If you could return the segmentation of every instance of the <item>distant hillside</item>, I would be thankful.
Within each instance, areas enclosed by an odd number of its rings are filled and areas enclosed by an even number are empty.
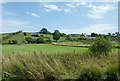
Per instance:
[[[26,32],[26,36],[25,37],[24,32],[20,32],[20,33],[13,35],[13,33],[3,33],[2,36],[2,43],[8,43],[10,39],[11,40],[17,40],[18,42],[19,43],[20,43],[25,40],[26,37],[39,38],[37,37],[31,36],[34,35],[39,35],[37,36],[43,35],[43,36],[46,41],[49,37],[52,41],[54,41],[53,38],[53,36],[48,34],[45,34],[33,33]],[[61,37],[59,41],[65,40],[65,37]]]

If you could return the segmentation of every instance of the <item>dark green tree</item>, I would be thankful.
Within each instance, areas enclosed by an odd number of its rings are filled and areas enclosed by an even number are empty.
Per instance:
[[[24,34],[24,36],[28,35],[25,33],[27,32],[22,33]]]
[[[12,40],[12,44],[17,44],[18,43],[17,40]]]
[[[39,33],[46,34],[51,34],[46,28],[42,28]]]
[[[13,43],[11,42],[13,41],[9,40],[9,44]]]
[[[26,37],[25,40],[29,43],[33,43],[33,39],[30,37]]]
[[[60,32],[57,30],[55,30],[53,34],[53,39],[57,41],[58,40],[60,39]]]
[[[91,32],[91,37],[95,37],[99,34],[93,32],[92,34]]]
[[[111,33],[108,33],[108,36],[111,36]]]
[[[39,43],[37,44],[41,43],[45,43],[45,41],[41,35],[38,39],[37,37],[36,43]]]

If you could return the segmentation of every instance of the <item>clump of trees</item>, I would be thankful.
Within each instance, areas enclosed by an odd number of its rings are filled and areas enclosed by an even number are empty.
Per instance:
[[[41,35],[38,39],[37,37],[36,43],[39,43],[37,44],[41,43],[45,43],[45,41]]]
[[[57,30],[55,30],[53,34],[53,39],[57,41],[58,40],[60,39],[60,32]]]
[[[111,40],[109,38],[105,38],[102,36],[100,37],[98,37],[94,39],[94,43],[89,47],[90,52],[95,55],[103,54],[107,54],[105,55],[109,54],[110,51],[111,53],[112,43],[111,45]]]
[[[9,44],[17,44],[19,42],[16,40],[9,40]]]
[[[36,44],[43,43],[49,43],[53,42],[49,39],[45,40],[42,35],[40,36],[36,39],[34,37],[34,39],[30,37],[26,37],[25,40],[29,43],[38,43]]]

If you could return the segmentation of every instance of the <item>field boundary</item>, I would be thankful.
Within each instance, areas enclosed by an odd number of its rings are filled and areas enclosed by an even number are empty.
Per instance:
[[[77,46],[69,45],[62,45],[54,43],[52,45],[60,46],[64,46],[75,47],[89,47],[91,45],[75,45]],[[120,45],[114,45],[111,47],[116,48],[120,48]]]

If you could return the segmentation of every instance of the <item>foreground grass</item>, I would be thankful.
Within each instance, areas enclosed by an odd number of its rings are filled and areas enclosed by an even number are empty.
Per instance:
[[[95,81],[103,81],[103,80],[110,81],[116,81],[118,77],[118,57],[118,53],[116,52],[114,52],[110,54],[107,56],[103,55],[97,56],[93,56],[88,53],[71,53],[67,52],[63,54],[55,53],[48,54],[46,53],[38,53],[34,51],[34,53],[26,53],[12,54],[8,55],[10,54],[3,55],[3,78],[11,81],[14,79],[34,79],[34,81],[39,81],[39,79],[47,79],[51,80],[66,79],[78,79],[82,77],[82,79],[86,79],[86,80],[83,81],[93,81],[91,80],[87,80],[86,78],[89,77],[89,78],[92,77],[92,78],[96,76],[97,77]],[[84,69],[91,69],[88,71]],[[93,74],[91,74],[92,71]],[[90,75],[89,72],[89,71],[90,71]],[[112,77],[114,78],[109,78]],[[86,75],[87,73],[87,77]],[[98,75],[100,76],[97,76]],[[109,80],[110,79],[112,80]]]

